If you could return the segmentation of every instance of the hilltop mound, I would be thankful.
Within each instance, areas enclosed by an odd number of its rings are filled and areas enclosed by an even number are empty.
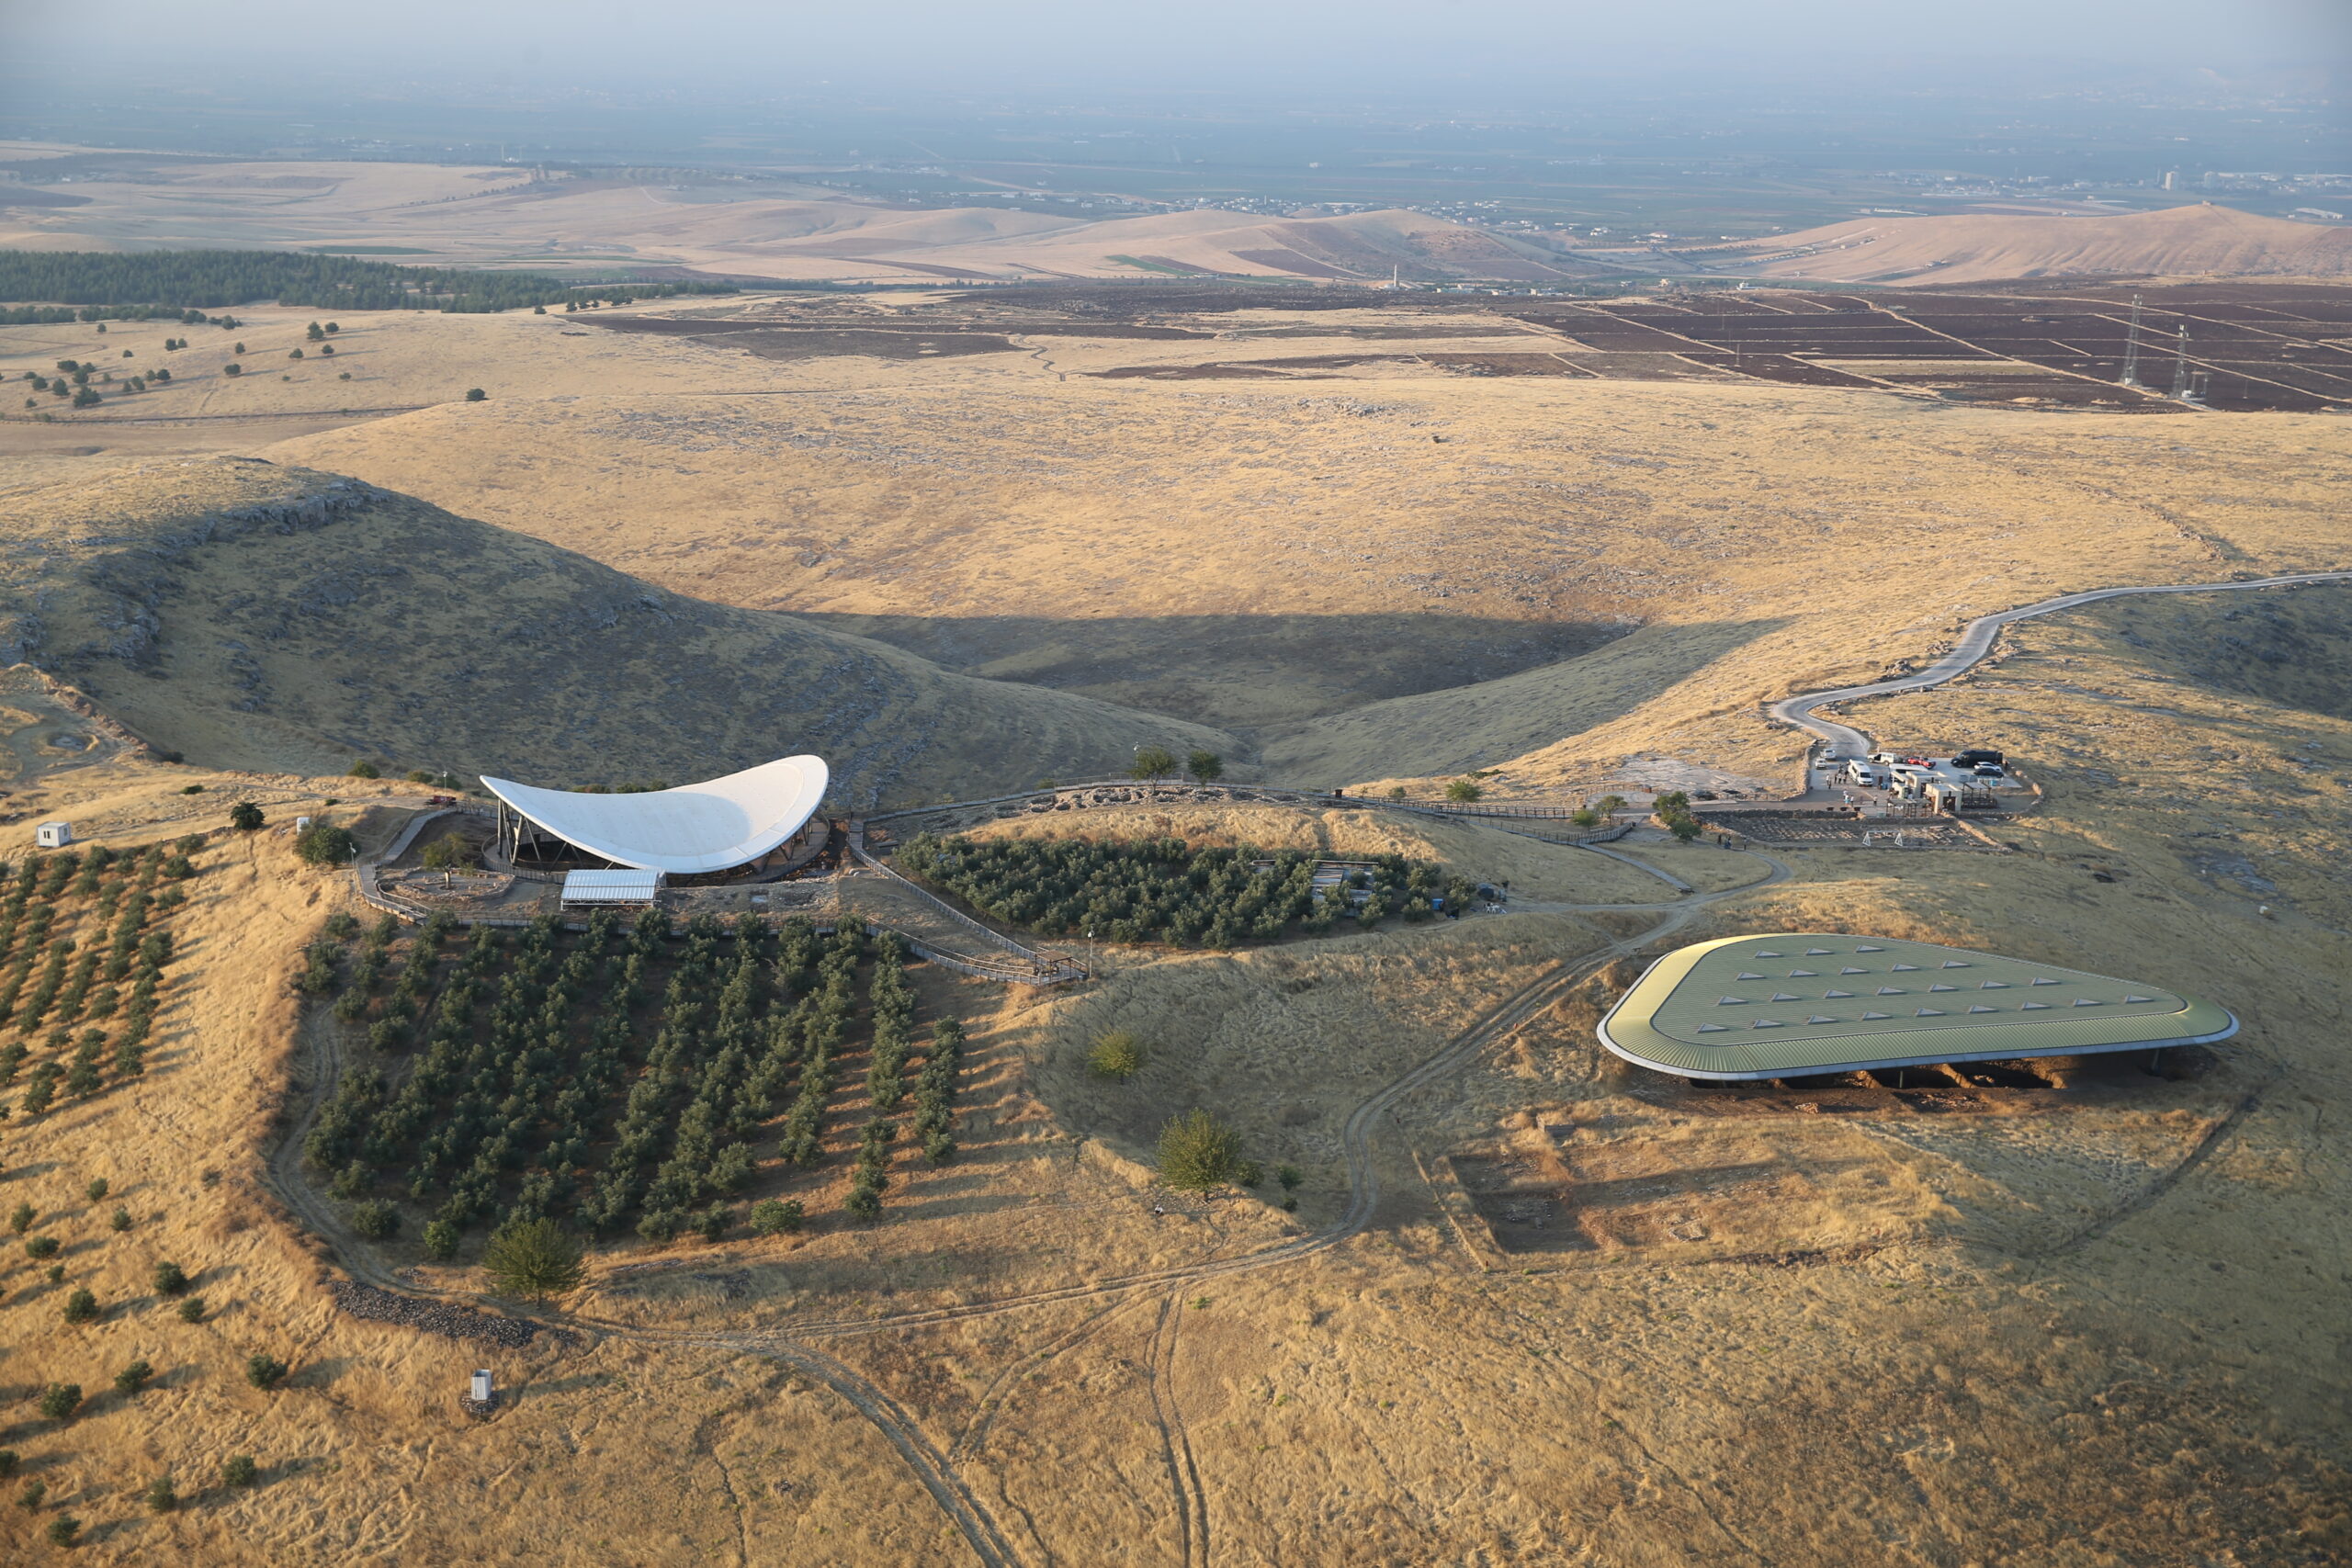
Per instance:
[[[337,772],[354,757],[578,783],[705,778],[799,750],[818,750],[833,764],[838,803],[856,806],[1109,770],[1145,742],[1233,750],[1221,733],[1069,694],[950,674],[908,653],[762,611],[719,606],[675,595],[565,551],[352,480],[240,458],[139,469],[94,486],[53,485],[12,493],[0,507],[0,662],[26,661],[71,682],[155,744],[211,766]]]
[[[2352,230],[2291,222],[2207,204],[2147,212],[2094,217],[1971,215],[1865,219],[1708,252],[1711,262],[1743,261],[1743,269],[1776,276],[1855,282],[1948,284],[2052,276],[2126,275],[2335,277],[2352,275]]]

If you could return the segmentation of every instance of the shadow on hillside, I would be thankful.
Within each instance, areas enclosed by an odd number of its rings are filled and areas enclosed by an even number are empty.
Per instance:
[[[1629,624],[1602,620],[1510,620],[1449,614],[1114,616],[1062,619],[1031,616],[876,616],[792,611],[793,619],[895,646],[961,673],[1076,692],[1144,710],[1219,726],[1263,725],[1345,711],[1364,704],[1476,684],[1588,654],[1633,630]]]

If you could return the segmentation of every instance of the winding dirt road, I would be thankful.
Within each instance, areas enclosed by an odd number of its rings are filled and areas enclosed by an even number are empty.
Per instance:
[[[2112,588],[2077,592],[1975,618],[1965,626],[1955,648],[1925,670],[1891,680],[1792,696],[1771,705],[1771,716],[1827,741],[1833,756],[1860,758],[1871,749],[1869,738],[1858,728],[1818,716],[1817,709],[1860,698],[1929,688],[1950,681],[1973,668],[1990,653],[2001,630],[2018,622],[2116,597],[2143,594],[2199,593],[2352,581],[2352,571],[2329,571],[2233,581]]]

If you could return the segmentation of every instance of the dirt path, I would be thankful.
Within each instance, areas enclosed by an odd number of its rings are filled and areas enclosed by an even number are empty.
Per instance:
[[[548,1314],[543,1321],[574,1331],[647,1345],[724,1349],[781,1361],[836,1392],[888,1440],[988,1568],[1016,1568],[1023,1560],[956,1464],[984,1439],[990,1415],[943,1453],[902,1406],[871,1382],[809,1342],[998,1314],[1065,1301],[1119,1299],[1148,1289],[1171,1292],[1155,1327],[1150,1366],[1155,1416],[1163,1432],[1187,1565],[1208,1561],[1207,1505],[1170,1385],[1183,1287],[1210,1279],[1287,1264],[1331,1249],[1369,1227],[1383,1196],[1372,1145],[1382,1122],[1405,1097],[1457,1071],[1598,970],[1680,927],[1703,907],[1786,880],[1791,870],[1770,856],[1756,854],[1771,871],[1758,883],[1690,897],[1663,909],[1655,926],[1555,966],[1488,1010],[1440,1049],[1359,1103],[1344,1125],[1343,1147],[1350,1185],[1350,1205],[1332,1225],[1292,1241],[1236,1257],[1008,1296],[981,1303],[869,1318],[810,1322],[782,1331],[707,1332],[653,1329],[582,1314]],[[423,1288],[390,1270],[311,1188],[300,1170],[303,1141],[345,1063],[340,1033],[314,1014],[301,1024],[303,1104],[266,1164],[266,1179],[291,1212],[330,1245],[341,1264],[358,1280],[392,1292],[455,1298],[468,1293]],[[1085,1337],[1108,1312],[1063,1337],[1063,1347]]]
[[[1816,709],[1864,697],[1926,689],[1946,682],[1977,665],[1990,652],[2001,629],[2018,622],[2116,597],[2143,594],[2195,593],[2352,581],[2352,571],[2331,571],[2274,577],[2251,581],[2109,588],[2068,594],[2018,608],[1982,616],[1969,623],[1952,650],[1924,671],[1891,680],[1792,696],[1771,705],[1771,715],[1827,742],[1835,755],[1862,757],[1871,749],[1869,738],[1858,728],[1817,716]]]

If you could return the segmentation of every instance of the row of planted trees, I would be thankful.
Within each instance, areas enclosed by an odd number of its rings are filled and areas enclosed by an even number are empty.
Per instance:
[[[906,874],[956,896],[1001,921],[1049,935],[1079,935],[1122,943],[1153,942],[1220,948],[1277,938],[1295,929],[1320,933],[1344,919],[1367,928],[1394,914],[1416,920],[1469,900],[1473,886],[1435,863],[1389,854],[1363,863],[1336,884],[1317,886],[1317,857],[1301,852],[1194,847],[1177,838],[1102,843],[1078,840],[980,840],[922,835],[902,847],[894,863]]]
[[[143,1074],[166,967],[175,956],[167,916],[186,900],[181,884],[196,873],[191,856],[204,840],[191,838],[122,853],[102,846],[35,854],[14,867],[0,867],[0,1085],[1,1089],[26,1081],[12,1108],[31,1116],[45,1112],[63,1094],[80,1100]]]
[[[843,1057],[857,1048],[861,971],[868,963],[872,1037],[864,1085],[870,1115],[848,1206],[865,1218],[878,1213],[916,1026],[903,947],[850,927],[829,935],[798,919],[775,928],[750,915],[729,925],[702,916],[676,932],[659,909],[628,921],[607,909],[575,939],[550,917],[512,934],[483,926],[460,942],[446,916],[406,936],[397,923],[334,922],[308,955],[297,987],[323,994],[346,976],[333,1010],[367,1038],[374,1058],[342,1080],[309,1135],[305,1152],[365,1233],[388,1235],[400,1224],[401,1199],[427,1207],[426,1248],[448,1257],[468,1227],[562,1220],[597,1235],[633,1229],[656,1241],[695,1230],[715,1238],[732,1223],[732,1199],[761,1177],[812,1168],[822,1163]],[[949,1158],[960,1029],[943,1020],[916,1078],[919,1136],[933,1162]],[[791,1228],[801,1208],[771,1199],[753,1211],[760,1229]]]

